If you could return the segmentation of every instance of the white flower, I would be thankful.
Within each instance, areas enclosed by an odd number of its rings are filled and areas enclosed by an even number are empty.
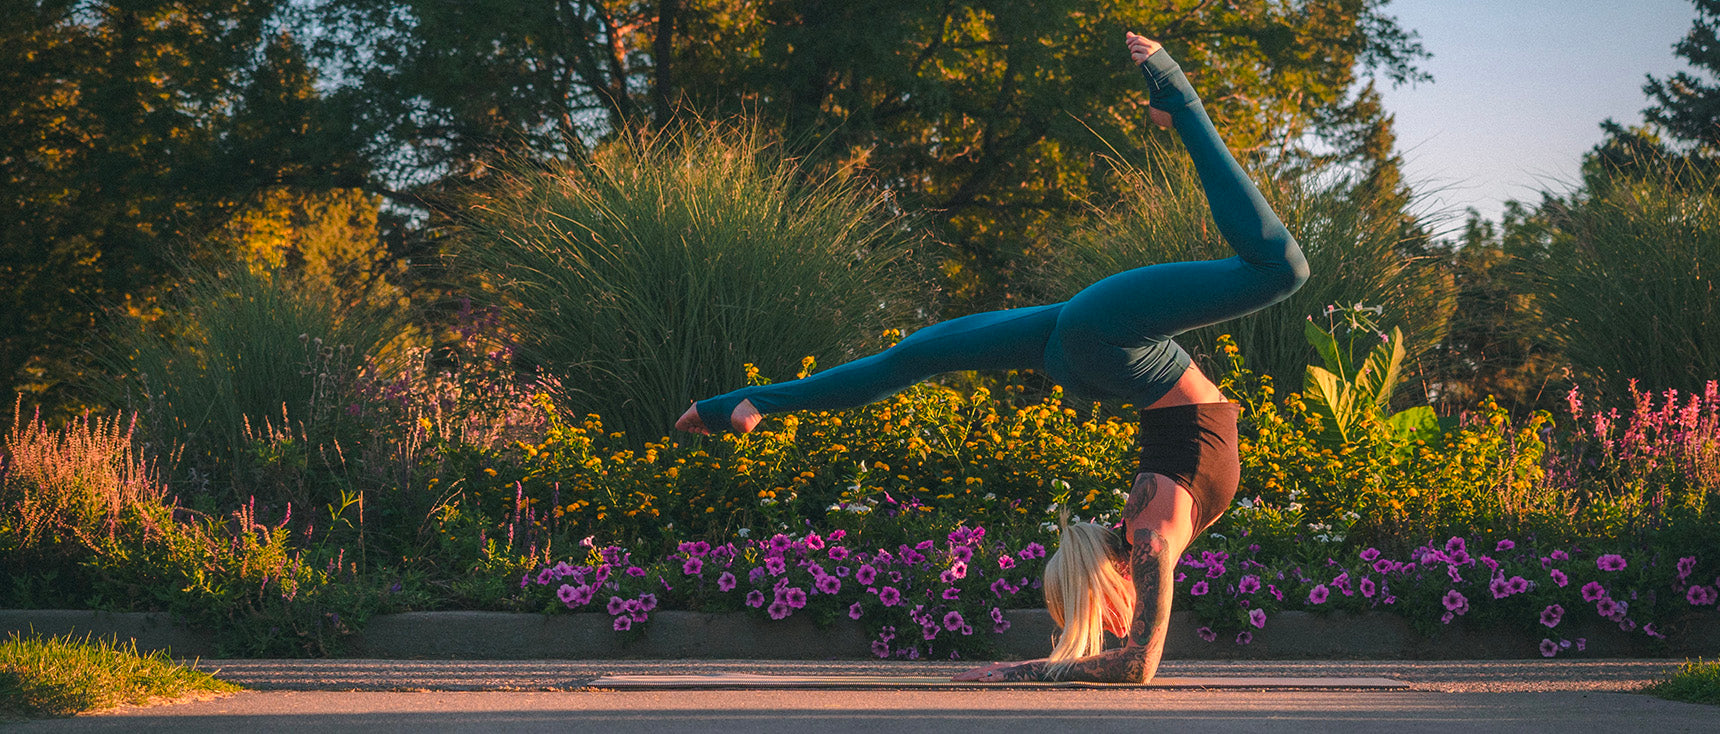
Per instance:
[[[1254,501],[1249,498],[1241,498],[1237,503],[1241,509],[1254,509],[1255,505]]]
[[[750,536],[750,529],[745,527],[737,529],[736,533],[738,537],[744,538]]]
[[[1300,503],[1296,502],[1292,502],[1287,505],[1285,509],[1292,512],[1301,510],[1303,507]]]

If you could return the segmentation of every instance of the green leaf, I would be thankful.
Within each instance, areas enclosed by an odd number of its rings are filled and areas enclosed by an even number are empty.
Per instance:
[[[1304,396],[1308,406],[1328,422],[1327,437],[1345,442],[1350,440],[1353,426],[1358,422],[1354,401],[1354,391],[1349,383],[1324,368],[1310,365],[1305,373]]]
[[[1401,329],[1394,327],[1387,343],[1376,346],[1364,361],[1355,378],[1355,387],[1358,401],[1376,410],[1383,410],[1389,402],[1391,395],[1401,378],[1401,368],[1406,355]]]
[[[1315,349],[1320,356],[1325,365],[1326,369],[1347,379],[1349,375],[1344,363],[1343,357],[1334,335],[1314,323],[1311,319],[1305,322],[1304,330],[1305,338]]]
[[[1396,413],[1385,420],[1385,425],[1389,427],[1395,437],[1402,441],[1412,441],[1416,439],[1428,439],[1441,433],[1442,429],[1439,418],[1430,406],[1417,406]]]

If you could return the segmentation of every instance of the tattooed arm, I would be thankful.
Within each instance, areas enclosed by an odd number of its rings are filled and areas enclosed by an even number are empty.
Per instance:
[[[1159,664],[1166,636],[1174,586],[1174,568],[1181,549],[1171,547],[1171,542],[1156,530],[1138,527],[1130,531],[1133,540],[1128,552],[1129,574],[1135,586],[1136,598],[1134,613],[1123,647],[1073,661],[1056,679],[1101,682],[1145,682],[1153,677]],[[970,671],[955,679],[995,682],[1052,680],[1050,664],[1042,659],[1013,665],[992,666]],[[1176,487],[1169,479],[1155,474],[1142,474],[1137,477],[1123,512],[1128,527],[1143,523],[1143,515],[1160,493],[1161,486]]]

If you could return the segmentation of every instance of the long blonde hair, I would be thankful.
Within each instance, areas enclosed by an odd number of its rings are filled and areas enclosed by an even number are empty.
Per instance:
[[[1060,677],[1076,658],[1097,654],[1103,649],[1104,632],[1108,629],[1119,635],[1126,633],[1136,601],[1132,582],[1119,571],[1113,549],[1120,547],[1109,528],[1089,522],[1069,523],[1066,514],[1060,519],[1061,533],[1057,550],[1048,560],[1044,575],[1043,588],[1047,607],[1053,620],[1061,629],[1048,660],[1052,678]]]

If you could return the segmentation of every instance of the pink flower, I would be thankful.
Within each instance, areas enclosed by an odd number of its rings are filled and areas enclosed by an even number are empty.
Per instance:
[[[1683,557],[1678,560],[1676,567],[1677,569],[1678,578],[1681,582],[1693,572],[1696,560],[1694,556],[1689,557]]]
[[[1613,572],[1620,571],[1626,568],[1627,564],[1625,560],[1622,556],[1615,554],[1606,554],[1601,556],[1597,560],[1597,567],[1603,571]]]
[[[1442,600],[1442,604],[1449,612],[1461,615],[1468,611],[1467,598],[1456,589],[1452,589],[1447,591]]]
[[[1452,611],[1446,611],[1441,617],[1441,622],[1444,624],[1449,624],[1454,620],[1455,616]]]
[[[1549,554],[1551,559],[1556,560],[1569,560],[1569,554],[1563,550],[1554,550]]]
[[[571,585],[563,584],[557,591],[557,596],[559,600],[565,604],[570,604],[578,593],[577,589]]]
[[[1376,584],[1370,577],[1364,577],[1359,583],[1359,589],[1362,595],[1366,598],[1372,598],[1376,592]]]
[[[764,606],[765,600],[764,594],[759,590],[755,589],[748,592],[745,599],[745,604],[750,607],[757,608]]]
[[[726,592],[733,590],[738,585],[738,580],[732,572],[725,571],[719,576],[717,584],[719,591]]]
[[[1564,611],[1561,605],[1555,604],[1551,604],[1544,609],[1540,615],[1540,623],[1549,628],[1554,628],[1560,623]]]
[[[1235,640],[1237,645],[1247,645],[1251,643],[1253,638],[1252,632],[1246,630],[1239,632]]]
[[[1560,649],[1558,644],[1548,639],[1544,638],[1541,642],[1539,646],[1540,651],[1543,656],[1549,658],[1554,657]]]
[[[1217,635],[1217,633],[1208,627],[1200,627],[1196,632],[1199,637],[1208,643],[1215,642]]]
[[[797,609],[804,608],[807,600],[807,594],[805,590],[798,587],[790,587],[783,594],[782,599],[788,606]]]
[[[1550,577],[1557,586],[1562,588],[1568,585],[1568,578],[1565,573],[1558,569],[1552,569],[1549,573]]]
[[[1329,598],[1330,591],[1323,583],[1312,588],[1308,596],[1308,602],[1315,605],[1322,604]]]
[[[779,556],[773,556],[766,559],[765,567],[769,574],[773,576],[777,576],[783,574],[786,570],[786,562]],[[779,534],[777,537],[784,537]]]
[[[815,588],[821,593],[829,595],[833,595],[839,592],[842,585],[840,579],[835,576],[829,575],[824,575],[815,580]]]
[[[959,611],[952,610],[943,617],[942,622],[945,629],[951,631],[956,631],[960,629],[965,625],[965,621]]]
[[[1360,552],[1359,556],[1362,561],[1372,563],[1379,559],[1381,555],[1380,551],[1376,548],[1370,547]]]
[[[855,577],[858,582],[863,585],[871,585],[876,581],[877,571],[871,564],[864,564],[857,569],[855,573]]]
[[[822,550],[825,546],[825,541],[816,533],[809,533],[805,539],[805,544],[808,549],[813,550]]]
[[[772,620],[781,620],[792,614],[792,612],[789,605],[782,601],[775,601],[770,604],[767,611]]]
[[[626,602],[617,596],[612,596],[608,603],[606,608],[608,613],[612,616],[621,614],[625,609]]]
[[[1516,548],[1515,547],[1514,541],[1503,539],[1496,544],[1495,552],[1502,552]]]
[[[1252,594],[1260,591],[1262,587],[1261,582],[1259,577],[1255,575],[1244,575],[1238,583],[1238,592],[1244,594]]]
[[[1190,596],[1201,596],[1207,594],[1209,590],[1208,584],[1205,580],[1201,580],[1192,585],[1189,590]]]
[[[952,557],[957,561],[964,563],[971,561],[973,554],[973,548],[963,545],[951,549]]]
[[[863,608],[861,602],[854,602],[849,609],[849,617],[852,619],[857,620],[861,618],[863,612]]]
[[[959,599],[960,590],[955,587],[949,587],[944,590],[941,595],[941,598],[945,600],[952,601]]]
[[[1687,601],[1694,606],[1704,606],[1714,604],[1720,595],[1720,592],[1703,585],[1692,585],[1687,592]]]
[[[845,546],[831,546],[827,552],[829,557],[833,560],[840,561],[846,559],[849,555],[849,551]]]
[[[902,596],[900,590],[892,586],[883,586],[879,592],[879,598],[881,603],[887,607],[895,606],[901,602]]]
[[[1263,609],[1251,609],[1248,614],[1250,624],[1257,628],[1263,628],[1266,621],[1266,615]]]
[[[1016,564],[1014,557],[1006,554],[1007,555],[1000,555],[997,560],[999,568],[1006,570],[1014,567]]]
[[[1599,615],[1612,621],[1621,621],[1627,612],[1629,606],[1627,602],[1619,601],[1608,598],[1603,598],[1597,602],[1596,610]]]
[[[683,571],[684,575],[696,575],[702,572],[703,561],[697,557],[687,558],[683,565]]]
[[[616,631],[628,631],[631,627],[631,619],[627,616],[616,616],[613,621],[613,629]]]
[[[1583,600],[1589,602],[1598,601],[1607,597],[1607,593],[1604,587],[1599,582],[1591,581],[1583,586],[1580,591]]]

